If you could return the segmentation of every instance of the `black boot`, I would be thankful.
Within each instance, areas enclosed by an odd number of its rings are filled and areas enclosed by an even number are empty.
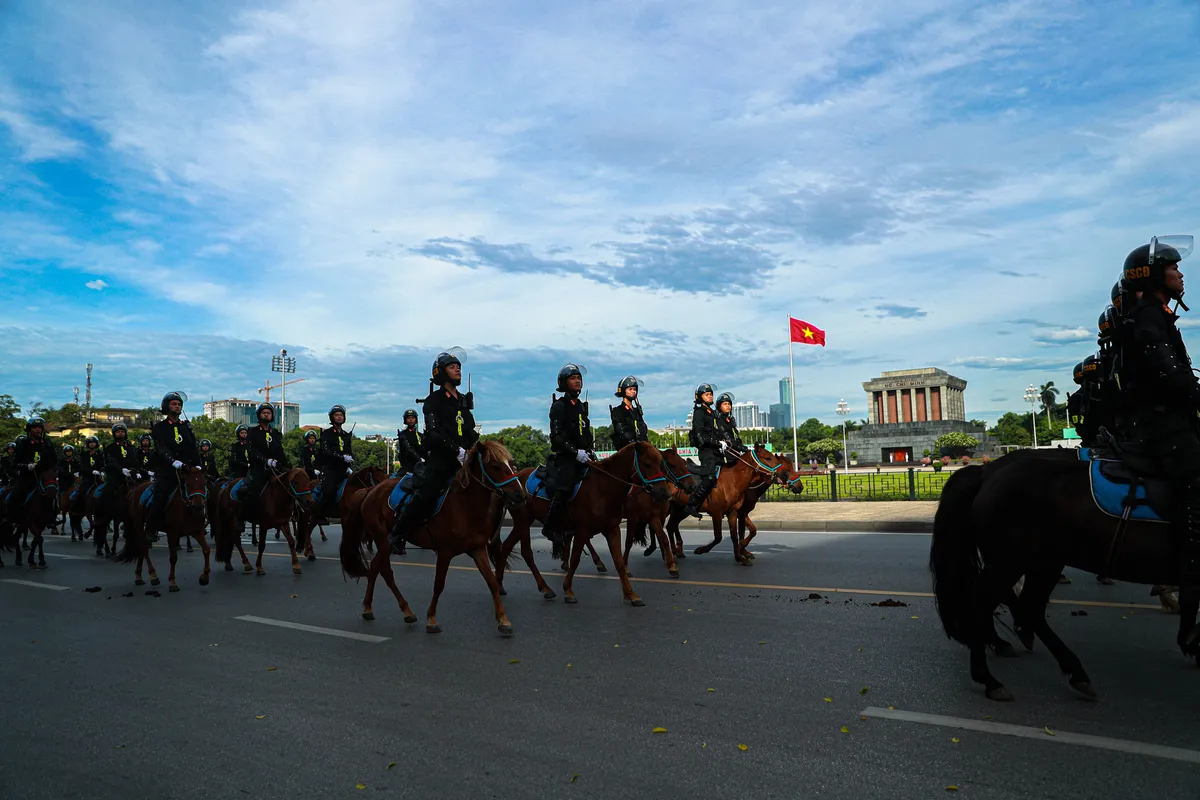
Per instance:
[[[564,542],[564,525],[569,499],[569,493],[562,491],[555,491],[550,500],[546,519],[543,525],[543,535],[558,546]]]
[[[402,532],[418,522],[421,517],[423,504],[419,495],[414,495],[410,501],[404,505],[397,516],[389,533],[389,540],[390,552],[402,555],[406,553],[405,546],[406,542]]]
[[[708,495],[715,486],[716,480],[712,478],[704,478],[690,496],[687,504],[684,509],[685,516],[693,516],[700,518],[700,509]]]

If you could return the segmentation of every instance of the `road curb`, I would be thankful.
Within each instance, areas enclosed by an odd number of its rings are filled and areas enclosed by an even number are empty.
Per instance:
[[[899,533],[932,533],[934,522],[924,520],[763,520],[753,519],[758,531],[829,532],[876,532]],[[690,517],[678,523],[680,530],[712,530],[711,518],[706,517],[700,520]],[[540,528],[541,524],[535,522],[532,528]]]

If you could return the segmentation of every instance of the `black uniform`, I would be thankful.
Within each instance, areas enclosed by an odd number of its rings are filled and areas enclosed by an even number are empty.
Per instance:
[[[319,470],[319,466],[318,459],[319,449],[317,445],[309,445],[306,443],[301,446],[299,453],[299,461],[300,465],[306,472],[310,479],[316,477],[314,473]]]
[[[397,518],[392,535],[394,546],[399,546],[398,535],[404,529],[427,518],[435,507],[438,499],[459,469],[458,449],[469,450],[479,439],[472,412],[474,398],[470,395],[456,395],[439,388],[430,393],[423,403],[425,426],[424,440],[425,466],[419,474],[412,499]]]
[[[231,481],[245,477],[249,471],[250,463],[250,453],[248,441],[237,440],[231,447],[229,459],[229,476]]]
[[[76,470],[80,476],[76,491],[81,498],[95,485],[103,481],[102,479],[94,475],[94,471],[102,471],[104,467],[104,452],[98,448],[94,451],[86,448],[79,459]]]
[[[645,424],[641,405],[636,403],[630,405],[623,402],[610,410],[613,444],[615,450],[619,450],[628,445],[637,442],[648,441],[648,430]]]
[[[1082,447],[1091,448],[1096,432],[1095,427],[1091,422],[1088,398],[1088,386],[1080,386],[1075,393],[1068,394],[1067,403],[1068,420],[1082,441]]]
[[[201,460],[201,466],[207,480],[213,483],[219,482],[220,477],[216,463],[215,456],[211,449],[206,455],[202,450],[200,454]]]
[[[13,482],[14,486],[10,499],[11,514],[15,517],[24,506],[26,497],[38,486],[39,475],[44,471],[47,465],[56,466],[58,461],[56,448],[44,438],[36,442],[29,438],[25,438],[16,442],[16,449],[13,459],[15,471]],[[34,464],[34,470],[27,469],[30,464]]]
[[[424,456],[424,446],[422,436],[415,426],[398,430],[398,442],[397,446],[398,456],[401,466],[399,470],[403,473],[411,473]]]
[[[272,427],[264,428],[257,426],[249,430],[247,441],[249,452],[250,465],[246,480],[246,487],[242,493],[243,509],[247,519],[252,519],[256,503],[271,470],[267,462],[273,460],[277,462],[276,470],[290,469],[290,464],[283,449],[283,435]]]
[[[336,430],[331,426],[322,430],[319,438],[317,460],[317,465],[322,473],[319,488],[319,493],[322,507],[328,511],[335,505],[338,487],[345,478],[353,460],[353,437],[347,430]],[[350,456],[351,461],[346,460],[345,456]]]
[[[58,463],[58,479],[60,492],[66,487],[74,485],[76,479],[75,476],[80,470],[80,463],[73,455],[69,457],[65,455]]]
[[[199,467],[201,463],[197,440],[190,424],[181,420],[168,418],[155,423],[151,430],[151,435],[155,448],[156,465],[148,524],[151,534],[157,531],[164,521],[166,506],[171,491],[179,486],[179,479],[173,466],[177,460],[186,466]]]
[[[0,457],[0,486],[11,484],[15,477],[15,459],[6,453]]]
[[[722,461],[720,446],[723,436],[717,422],[717,413],[707,404],[697,399],[694,404],[691,427],[689,438],[691,445],[699,450],[700,467],[696,472],[700,479],[700,483],[689,498],[688,507],[689,512],[697,512],[700,506],[716,484],[718,469]]]
[[[156,458],[153,449],[148,449],[144,450],[139,448],[135,455],[135,462],[140,478],[150,478],[150,473],[155,472],[156,466]]]
[[[736,423],[732,415],[718,411],[716,414],[716,425],[722,441],[726,443],[728,449],[738,453],[745,452],[747,449],[740,438]]]
[[[95,515],[96,525],[106,533],[109,522],[116,516],[116,504],[128,486],[129,480],[122,470],[129,470],[132,476],[139,471],[139,452],[127,442],[114,441],[105,447],[103,451],[104,462],[105,488],[96,504]],[[102,540],[97,539],[97,545],[102,544]]]

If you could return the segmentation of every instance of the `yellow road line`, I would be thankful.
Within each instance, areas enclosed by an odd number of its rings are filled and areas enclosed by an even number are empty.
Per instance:
[[[921,598],[933,598],[933,593],[895,590],[881,590],[769,584],[642,577],[630,578],[640,583],[647,583],[715,588],[727,588],[831,594],[859,594],[864,595]],[[1123,602],[1051,599],[1049,603],[1057,605],[1140,610],[1160,610],[1160,605]],[[587,574],[576,572],[575,579],[616,581],[620,579],[612,575]],[[436,564],[416,562],[403,562],[391,561],[391,565],[432,569]],[[474,565],[452,565],[448,569],[472,572],[478,571]],[[533,575],[529,570],[505,569],[505,574]],[[542,571],[543,577],[566,577],[564,572]],[[289,554],[275,553],[263,553],[267,556],[289,558]],[[340,561],[339,557],[317,556],[318,560]]]

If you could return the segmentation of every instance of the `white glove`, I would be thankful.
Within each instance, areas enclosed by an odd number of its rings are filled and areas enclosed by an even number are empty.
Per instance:
[[[720,441],[719,444],[719,448],[721,453],[725,453],[728,449],[728,443],[725,441]]]
[[[353,474],[353,469],[348,467],[346,470],[346,475],[348,475],[348,476]]]
[[[155,475],[155,473],[151,471],[147,473],[150,478],[153,479],[154,479]]]
[[[36,465],[32,463],[26,465],[27,470],[30,471],[34,471]]]
[[[353,463],[354,459],[351,455],[347,454],[343,456],[345,463],[349,464]]]
[[[268,459],[267,461],[267,465],[272,468],[275,468],[277,465],[277,461],[273,459]]]
[[[81,478],[80,477],[80,473],[76,472],[77,473],[73,473],[73,477],[77,479]]]
[[[313,472],[314,476],[319,476],[321,475],[321,471],[319,470],[315,470],[314,468]]]
[[[172,467],[177,470],[182,468],[185,465],[180,461],[177,460],[172,463]]]
[[[460,464],[463,464],[465,461],[467,453],[464,449],[460,447],[458,451],[457,458]]]
[[[131,477],[131,470],[127,468],[123,468],[122,470],[122,474],[126,477]]]
[[[94,476],[99,477],[102,475],[101,471],[97,470],[93,470],[92,473]]]
[[[578,450],[576,456],[578,462],[582,464],[588,463],[590,459],[586,451],[584,450]]]

